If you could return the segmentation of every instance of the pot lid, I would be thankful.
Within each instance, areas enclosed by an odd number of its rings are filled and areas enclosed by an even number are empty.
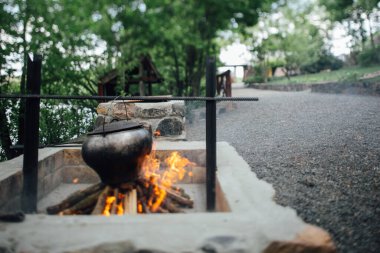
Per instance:
[[[136,122],[123,120],[124,121],[119,121],[108,123],[110,124],[105,124],[97,128],[91,132],[86,135],[91,135],[106,134],[116,132],[129,130],[139,128],[143,127],[142,126],[142,124]]]

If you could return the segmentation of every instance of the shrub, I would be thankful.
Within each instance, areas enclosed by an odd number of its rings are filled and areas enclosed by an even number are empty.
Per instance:
[[[358,61],[360,65],[364,66],[368,66],[378,64],[380,64],[380,46],[378,46],[374,48],[368,48],[363,50],[358,56]]]
[[[253,75],[249,76],[243,81],[248,84],[253,83],[263,83],[265,80],[263,76],[261,75]]]
[[[331,70],[335,70],[339,69],[343,67],[343,61],[339,59],[330,53],[326,52],[324,52],[319,58],[318,60],[310,64],[305,65],[301,67],[301,71],[304,73],[317,73],[323,70],[329,69]]]

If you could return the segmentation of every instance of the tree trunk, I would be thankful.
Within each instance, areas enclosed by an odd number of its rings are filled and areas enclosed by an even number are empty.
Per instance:
[[[17,154],[16,150],[12,149],[11,150],[12,142],[10,136],[10,132],[9,125],[7,121],[6,112],[7,111],[6,104],[4,100],[0,100],[0,138],[1,146],[5,153],[6,157],[8,160],[13,158],[17,156]],[[1,92],[1,85],[0,87],[0,94]]]
[[[180,79],[180,72],[179,65],[178,56],[176,52],[175,48],[173,48],[174,67],[175,68],[174,73],[175,81],[176,79],[177,96],[182,96],[183,94],[183,84],[181,80]]]
[[[373,29],[371,23],[370,14],[368,11],[366,14],[368,23],[369,31],[371,46],[372,49],[374,50],[376,46],[375,47],[375,43],[373,33]]]
[[[198,59],[196,72],[192,83],[192,91],[193,91],[192,95],[195,96],[200,96],[200,85],[202,77],[205,71],[204,68],[204,62],[205,64],[204,55],[204,51],[202,50],[197,50],[199,51],[198,55],[199,55]]]
[[[23,25],[22,42],[23,62],[22,73],[20,83],[20,94],[25,94],[26,90],[26,81],[27,61],[28,54],[27,49],[27,42],[26,38],[27,32],[27,26],[29,19],[29,1],[27,0],[25,2],[24,10]],[[24,144],[24,124],[25,114],[24,116],[25,108],[25,101],[24,99],[20,99],[20,103],[18,119],[18,139],[17,143],[20,145]],[[22,151],[18,153],[23,153],[23,151]]]
[[[144,68],[142,63],[140,60],[139,69],[139,75],[140,79],[139,84],[139,90],[140,96],[145,96],[145,85],[142,78],[143,78],[144,72]]]

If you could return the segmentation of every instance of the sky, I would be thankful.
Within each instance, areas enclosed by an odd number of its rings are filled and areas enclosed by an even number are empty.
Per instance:
[[[243,44],[238,41],[234,42],[234,43],[223,48],[222,49],[219,56],[220,61],[226,65],[234,65],[249,64],[252,58],[252,56],[247,46]],[[336,26],[332,33],[331,47],[331,51],[335,56],[339,56],[346,55],[350,53],[349,44],[350,39],[346,34],[345,30],[340,26]],[[243,77],[243,68],[241,67],[236,69],[236,77]],[[225,70],[229,69],[233,72],[233,68],[220,68],[219,72],[227,71]]]

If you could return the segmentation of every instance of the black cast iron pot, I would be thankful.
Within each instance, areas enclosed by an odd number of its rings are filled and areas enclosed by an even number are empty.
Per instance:
[[[95,170],[100,177],[103,183],[114,186],[127,182],[133,182],[138,176],[145,156],[151,152],[152,144],[152,137],[151,133],[138,123],[130,121],[119,121],[101,126],[88,134],[88,137],[82,146],[82,156],[84,160],[91,168]]]

